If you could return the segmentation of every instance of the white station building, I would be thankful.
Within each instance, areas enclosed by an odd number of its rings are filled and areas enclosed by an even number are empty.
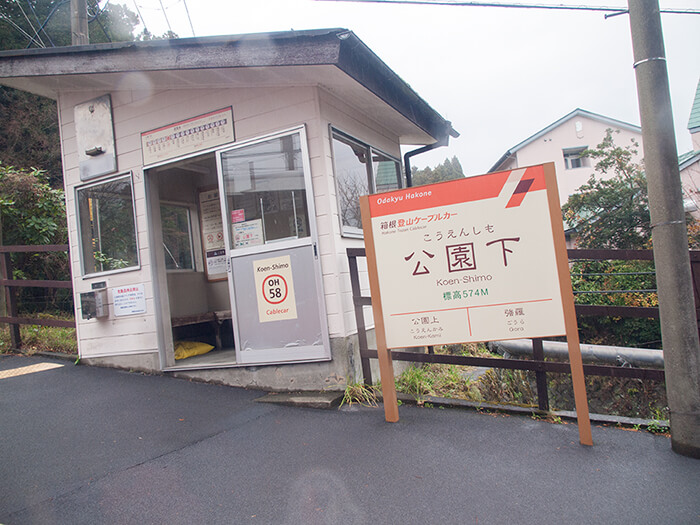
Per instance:
[[[79,353],[86,363],[149,371],[162,371],[231,385],[279,390],[340,389],[360,375],[357,336],[346,249],[363,246],[358,196],[405,186],[400,158],[402,145],[438,146],[457,136],[449,122],[439,115],[365,45],[347,29],[323,30],[6,51],[0,53],[0,84],[56,99],[58,106]]]

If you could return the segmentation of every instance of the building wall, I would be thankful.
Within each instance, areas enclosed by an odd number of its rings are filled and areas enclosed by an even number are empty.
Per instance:
[[[91,290],[92,282],[105,281],[109,290],[117,286],[145,284],[147,314],[114,318],[111,293],[109,299],[110,318],[101,320],[83,320],[80,311],[75,312],[81,356],[86,359],[113,356],[102,363],[138,368],[151,369],[158,347],[157,295],[154,288],[146,205],[146,187],[142,162],[140,133],[232,105],[236,138],[238,142],[302,125],[306,128],[313,185],[326,310],[335,363],[273,366],[264,373],[246,376],[245,370],[188,373],[229,383],[250,386],[269,386],[279,379],[279,370],[289,366],[314,382],[320,377],[333,377],[332,383],[341,384],[347,374],[353,375],[359,365],[354,345],[345,337],[356,332],[347,258],[345,248],[364,246],[361,239],[341,238],[340,233],[329,124],[389,154],[400,157],[398,138],[389,131],[329,93],[311,86],[285,88],[166,90],[151,92],[111,91],[115,137],[119,174],[131,172],[133,176],[140,268],[120,273],[84,278],[80,262],[75,187],[81,186],[73,110],[74,106],[105,94],[97,91],[63,92],[59,99],[59,106],[72,268],[76,301],[79,309],[79,293]],[[369,289],[365,271],[362,277],[365,290]],[[128,358],[135,354],[152,354],[148,356]]]
[[[572,169],[566,169],[565,164],[563,150],[571,148],[595,148],[603,139],[610,124],[582,116],[575,116],[554,129],[518,150],[516,154],[517,158],[517,167],[522,167],[549,162],[555,162],[561,206],[582,185],[586,183],[595,170],[595,159],[584,159],[584,166]],[[632,160],[638,163],[642,161],[642,134],[625,129],[620,129],[620,133],[614,133],[615,144],[622,147],[631,145],[631,139],[636,140],[639,144],[638,153]]]
[[[700,220],[700,160],[688,166],[680,172],[681,182],[684,193],[684,199],[689,199],[695,206],[695,208],[690,210],[690,214],[697,220]]]

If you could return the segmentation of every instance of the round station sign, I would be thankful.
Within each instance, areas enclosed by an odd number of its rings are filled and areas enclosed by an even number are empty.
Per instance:
[[[284,277],[278,274],[273,274],[266,277],[263,281],[263,287],[262,291],[264,299],[269,303],[275,305],[279,304],[285,301],[288,295],[288,291],[289,291],[287,282]]]

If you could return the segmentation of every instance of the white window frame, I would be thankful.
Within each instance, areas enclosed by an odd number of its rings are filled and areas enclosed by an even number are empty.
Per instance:
[[[82,185],[75,186],[74,193],[78,240],[80,259],[80,269],[82,278],[85,279],[126,272],[137,270],[141,269],[140,258],[140,252],[137,217],[135,201],[133,177],[132,171],[111,177],[105,178]],[[130,189],[133,217],[136,260],[136,264],[128,267],[90,273],[86,273],[85,268],[85,256],[83,246],[83,238],[79,192],[85,190],[119,180],[121,179],[128,179]]]

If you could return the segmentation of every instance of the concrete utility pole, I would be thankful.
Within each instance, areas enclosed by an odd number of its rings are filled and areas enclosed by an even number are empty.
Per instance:
[[[71,21],[72,45],[85,45],[89,44],[89,39],[87,15],[87,7],[86,0],[71,0],[70,6],[71,10]]]
[[[687,232],[683,204],[676,144],[672,116],[668,78],[658,0],[628,0],[642,131],[645,168],[648,190],[654,257],[656,271],[665,367],[666,386],[670,415],[672,449],[679,454],[700,458],[700,347],[688,250]]]

